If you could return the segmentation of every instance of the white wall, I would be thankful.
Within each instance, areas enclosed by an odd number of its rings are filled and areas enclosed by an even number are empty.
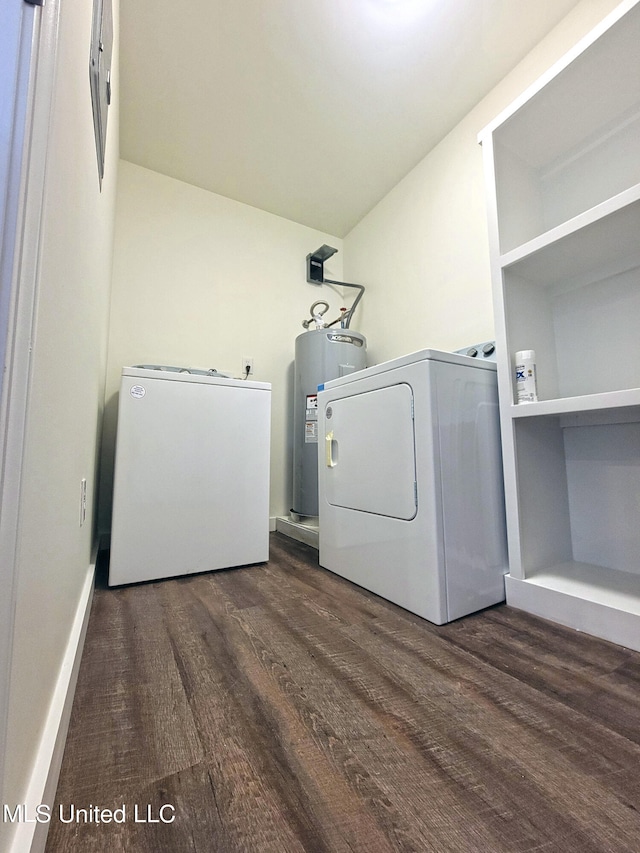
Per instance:
[[[344,241],[344,269],[346,280],[364,283],[367,288],[361,318],[356,325],[367,336],[371,364],[427,347],[451,350],[494,337],[494,333],[481,145],[477,141],[478,132],[619,4],[614,0],[583,0],[449,135],[348,234]]]
[[[322,297],[331,303],[330,318],[337,316],[342,300],[330,286],[316,287],[306,283],[305,257],[325,242],[341,250],[342,240],[123,161],[119,176],[109,345],[106,413],[101,480],[101,529],[109,530],[118,388],[122,366],[145,363],[211,368],[239,376],[243,356],[254,357],[254,379],[272,383],[271,516],[286,514],[291,506],[291,390],[294,343],[313,302]],[[340,278],[342,273],[342,250],[325,265],[325,276]]]
[[[118,147],[117,98],[110,111],[106,171],[102,194],[99,190],[89,82],[89,54],[93,0],[61,0],[53,110],[48,147],[35,321],[33,329],[25,453],[19,515],[17,591],[10,688],[4,802],[11,804],[24,802],[76,612],[91,561],[97,458],[103,401]],[[79,522],[80,479],[87,478],[89,495],[88,519],[82,528]],[[117,50],[114,55],[114,78],[117,82]]]
[[[304,282],[304,257],[324,241],[343,250],[327,264],[327,276],[365,284],[367,289],[352,326],[367,334],[371,364],[423,347],[455,348],[494,337],[481,149],[476,136],[482,128],[618,4],[613,0],[585,0],[350,232],[344,241],[126,163],[121,164],[118,198],[100,513],[102,530],[109,529],[117,391],[121,366],[134,363],[173,363],[238,372],[242,355],[255,357],[255,378],[273,382],[271,515],[286,514],[291,502],[291,366],[295,338],[302,330],[300,323],[314,299],[331,296],[333,317],[342,300],[326,287],[317,290]]]

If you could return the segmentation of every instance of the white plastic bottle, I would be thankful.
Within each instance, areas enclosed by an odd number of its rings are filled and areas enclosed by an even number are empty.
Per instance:
[[[522,403],[535,402],[538,400],[537,389],[537,382],[535,356],[535,350],[525,350],[516,352],[515,359],[516,401],[518,404]]]

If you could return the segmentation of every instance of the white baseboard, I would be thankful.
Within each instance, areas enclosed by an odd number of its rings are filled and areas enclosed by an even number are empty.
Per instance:
[[[34,816],[36,807],[41,804],[49,805],[52,813],[75,691],[80,661],[84,644],[93,595],[97,552],[95,552],[87,572],[62,663],[25,797],[26,814]],[[9,853],[44,853],[49,823],[34,823],[22,822],[17,824],[9,849]]]
[[[276,530],[276,521],[277,521],[276,517],[270,517],[269,520],[269,532],[275,532]]]

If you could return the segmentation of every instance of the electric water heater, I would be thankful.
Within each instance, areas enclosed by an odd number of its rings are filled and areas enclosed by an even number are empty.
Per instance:
[[[366,340],[363,335],[350,329],[319,328],[305,332],[296,337],[295,348],[294,409],[293,496],[292,512],[301,516],[318,516],[318,424],[317,389],[320,384],[366,368]]]

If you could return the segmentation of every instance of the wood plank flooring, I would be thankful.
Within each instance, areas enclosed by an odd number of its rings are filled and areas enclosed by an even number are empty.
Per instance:
[[[434,626],[318,567],[316,550],[273,533],[269,564],[111,590],[102,585],[96,591],[46,853],[290,853],[384,853],[388,851],[486,853],[594,853],[640,851],[640,655],[500,605],[443,627]],[[72,821],[72,810],[125,809],[123,822]]]

